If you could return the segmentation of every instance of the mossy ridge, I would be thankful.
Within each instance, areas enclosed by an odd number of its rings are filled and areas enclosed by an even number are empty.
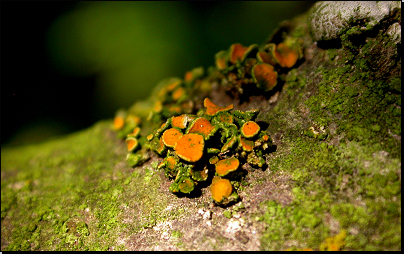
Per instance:
[[[103,121],[93,127],[58,140],[17,149],[2,148],[2,238],[2,249],[7,250],[108,250],[125,247],[115,243],[120,233],[133,234],[160,221],[178,214],[164,211],[167,199],[161,199],[161,193],[159,193],[160,177],[150,165],[146,165],[135,172],[126,174],[121,160],[123,148],[125,143],[116,141],[109,129],[111,121]],[[139,201],[143,202],[141,208],[137,205]],[[127,214],[129,210],[133,213],[134,217]],[[83,145],[71,145],[79,143]],[[10,174],[19,171],[14,175]],[[142,191],[147,188],[147,192]]]
[[[283,250],[289,248],[288,241],[296,241],[293,247],[302,249],[309,247],[316,250],[324,239],[346,228],[348,233],[344,250],[401,250],[401,182],[400,177],[401,155],[401,89],[398,85],[401,80],[401,59],[395,58],[396,46],[387,38],[379,35],[374,38],[370,38],[362,45],[356,46],[357,55],[352,52],[352,47],[319,51],[319,67],[313,72],[309,66],[302,66],[289,72],[278,104],[273,110],[259,117],[271,123],[268,129],[282,145],[279,145],[276,153],[270,155],[269,166],[272,170],[291,174],[293,181],[294,204],[285,207],[272,201],[263,203],[265,213],[257,218],[266,222],[268,226],[261,240],[263,250]],[[377,70],[371,65],[380,51],[373,52],[378,44],[391,49],[387,66]],[[324,141],[304,135],[308,126],[324,127],[328,134]],[[338,227],[332,226],[330,220],[337,222]],[[305,73],[312,73],[310,77]]]

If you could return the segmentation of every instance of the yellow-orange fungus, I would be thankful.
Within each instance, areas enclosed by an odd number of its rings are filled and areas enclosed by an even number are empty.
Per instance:
[[[164,151],[165,147],[163,141],[162,140],[162,136],[159,140],[159,145],[156,151],[160,154]]]
[[[162,102],[160,101],[156,101],[153,107],[153,110],[158,113],[159,111],[160,113],[163,107],[162,106]]]
[[[224,152],[231,148],[236,142],[237,140],[237,136],[232,136],[232,137],[228,139],[228,140],[223,146],[221,150],[221,152]]]
[[[188,118],[187,117],[186,115],[181,115],[179,116],[173,117],[172,119],[172,123],[171,123],[173,127],[178,127],[176,128],[184,129],[186,127]]]
[[[150,134],[146,137],[148,141],[152,140],[154,136],[153,134]]]
[[[164,131],[164,132],[162,136],[162,140],[165,145],[169,147],[174,147],[178,140],[183,134],[182,132],[175,128],[171,128]]]
[[[243,150],[249,152],[251,152],[253,150],[254,142],[246,139],[242,137],[240,137],[240,143],[242,147]]]
[[[231,45],[230,50],[230,61],[233,65],[234,64],[238,61],[242,60],[243,57],[245,52],[247,51],[248,47],[245,47],[238,43],[236,44]]]
[[[139,144],[137,139],[133,137],[128,138],[126,139],[127,147],[127,148],[129,152],[134,150],[138,145]]]
[[[215,169],[218,175],[220,176],[224,176],[231,172],[232,172],[238,169],[239,165],[239,161],[238,159],[233,157],[233,158],[224,159],[219,161],[215,164]]]
[[[174,147],[174,149],[179,157],[189,162],[195,162],[202,158],[204,147],[204,137],[198,134],[190,133],[182,136],[176,143]]]
[[[214,177],[211,184],[210,189],[212,196],[212,197],[217,203],[221,202],[223,198],[226,198],[230,196],[232,192],[233,189],[231,184],[229,180],[227,179],[222,179],[218,177]]]
[[[233,123],[233,116],[229,114],[221,114],[219,118],[221,122]]]
[[[183,182],[182,182],[178,185],[178,189],[179,188],[181,192],[186,193],[190,193],[194,188],[194,183],[191,179],[187,178],[188,179],[184,179]]]
[[[134,129],[132,133],[134,137],[135,135],[135,137],[139,135],[140,131],[140,129],[141,128],[138,127],[134,128]]]
[[[261,61],[268,64],[275,66],[277,62],[276,61],[269,53],[261,51],[257,53],[257,58]]]
[[[268,141],[269,137],[269,136],[265,134],[262,138],[264,141]]]
[[[205,137],[209,136],[214,129],[215,127],[206,119],[202,117],[198,118],[192,123],[192,124],[189,130],[188,129],[188,133],[195,133],[203,135]]]
[[[113,124],[115,129],[119,130],[123,128],[122,127],[124,126],[124,119],[122,117],[118,116],[117,115],[114,119],[114,120]]]
[[[253,75],[257,81],[259,83],[263,85],[267,90],[271,90],[272,89],[276,86],[277,82],[277,72],[275,71],[273,66],[265,63],[261,63],[263,64],[258,64],[253,67]]]
[[[173,91],[181,82],[182,81],[179,80],[175,81],[172,83],[168,85],[167,84],[166,90],[169,91]]]
[[[182,87],[177,88],[173,93],[172,96],[173,100],[177,101],[179,99],[185,94],[185,89]]]
[[[227,68],[227,64],[225,58],[217,58],[216,61],[216,66],[219,70],[223,70],[223,69]]]
[[[176,161],[174,157],[170,156],[168,158],[167,156],[166,163],[167,167],[172,170],[172,168],[173,170],[176,164]]]
[[[227,105],[229,106],[222,107],[218,106],[212,102],[209,98],[205,98],[204,101],[204,106],[207,108],[206,113],[211,116],[215,115],[216,113],[224,111],[228,111],[232,109],[233,109],[233,104]]]
[[[244,123],[241,129],[241,132],[244,137],[250,138],[255,136],[260,131],[260,127],[256,122],[252,121],[247,121],[249,122]]]
[[[185,74],[184,81],[191,81],[193,79],[193,75],[191,71],[187,71]]]
[[[291,68],[297,62],[298,56],[298,52],[289,47],[284,43],[279,43],[281,44],[278,44],[274,53],[275,53],[275,56],[279,62],[282,67]]]

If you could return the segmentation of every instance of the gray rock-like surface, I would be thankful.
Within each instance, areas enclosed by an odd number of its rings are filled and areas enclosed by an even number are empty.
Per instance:
[[[328,1],[323,1],[315,4],[310,11],[309,22],[310,31],[314,41],[335,39],[350,27],[350,24],[356,23],[360,21],[365,21],[361,28],[365,31],[371,29],[382,20],[382,19],[391,14],[394,9],[399,8],[401,9],[401,3],[398,1],[345,1],[340,2]],[[392,29],[396,29],[395,25]]]

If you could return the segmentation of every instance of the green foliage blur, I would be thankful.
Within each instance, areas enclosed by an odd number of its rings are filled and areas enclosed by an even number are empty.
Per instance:
[[[55,71],[62,75],[80,78],[94,77],[95,81],[94,93],[89,98],[92,115],[94,122],[101,119],[112,118],[117,109],[130,107],[136,100],[146,99],[154,86],[161,80],[168,77],[183,77],[186,71],[199,66],[207,67],[214,64],[214,54],[221,50],[227,50],[232,43],[239,43],[246,45],[263,43],[278,26],[279,22],[292,18],[297,15],[304,13],[312,6],[313,2],[295,1],[291,2],[279,1],[206,2],[100,1],[83,1],[76,4],[74,8],[60,15],[51,23],[46,36],[46,49],[51,63]]]

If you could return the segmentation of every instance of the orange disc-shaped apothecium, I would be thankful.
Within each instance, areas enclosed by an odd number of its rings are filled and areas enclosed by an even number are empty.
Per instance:
[[[233,137],[229,138],[227,142],[225,143],[221,149],[221,152],[224,152],[228,150],[235,144],[237,140],[237,136],[231,136]]]
[[[261,61],[265,63],[269,64],[273,66],[275,66],[277,62],[276,61],[272,55],[266,52],[265,52],[262,51],[257,53],[257,58]]]
[[[133,129],[132,135],[135,137],[137,137],[140,133],[140,127],[137,127]]]
[[[181,80],[176,80],[166,86],[166,90],[169,91],[173,91],[179,84],[180,86]]]
[[[233,189],[231,184],[229,180],[227,179],[222,179],[218,177],[214,177],[211,184],[210,189],[212,196],[212,197],[217,203],[221,202],[223,198],[226,198],[230,196],[232,192]]]
[[[245,47],[238,43],[234,44],[232,44],[230,48],[230,61],[233,65],[234,64],[238,61],[242,60],[243,57],[248,48],[249,47]]]
[[[129,152],[132,151],[137,148],[138,144],[139,144],[138,140],[134,137],[130,137],[126,139],[127,147],[127,148]]]
[[[178,140],[182,137],[183,133],[182,132],[175,128],[172,128],[165,130],[162,136],[162,140],[165,145],[169,147],[174,147]]]
[[[181,128],[179,129],[184,129],[186,127],[188,119],[187,115],[183,114],[185,115],[176,116],[172,118],[171,126],[172,125],[174,127]]]
[[[172,170],[172,168],[173,170],[176,164],[176,161],[174,157],[170,156],[166,158],[166,166],[170,169]]]
[[[195,162],[202,158],[204,147],[204,139],[202,135],[191,133],[187,134],[184,134],[176,143],[174,147],[174,149],[179,157],[189,162]]]
[[[205,138],[209,136],[214,129],[215,127],[205,118],[202,117],[198,118],[193,122],[188,131],[188,133],[195,133],[200,134]]]
[[[284,43],[281,43],[277,45],[275,52],[274,52],[277,59],[282,67],[290,68],[296,64],[298,57],[298,52],[289,47]]]
[[[251,152],[252,151],[254,146],[254,142],[246,139],[244,137],[240,137],[240,145],[241,145],[243,150],[249,152]]]
[[[273,66],[265,63],[260,63],[262,64],[258,64],[253,67],[253,75],[257,81],[258,83],[262,83],[269,90],[273,89],[276,86],[277,82],[277,72],[275,71]]]
[[[184,81],[188,82],[186,81],[190,81],[194,78],[193,77],[192,71],[188,71],[185,73],[184,80]]]
[[[153,139],[154,135],[152,134],[150,134],[146,136],[147,140],[150,141]]]
[[[204,101],[204,106],[207,108],[206,113],[211,116],[212,116],[219,112],[228,111],[232,109],[233,109],[233,104],[227,105],[229,106],[222,107],[218,106],[212,102],[209,98],[205,98]]]
[[[177,88],[174,92],[173,90],[172,96],[173,100],[177,101],[178,100],[185,95],[185,89],[182,87]]]
[[[115,129],[118,130],[122,129],[122,128],[124,125],[124,119],[122,117],[118,116],[117,115],[114,119],[114,120],[113,124]]]
[[[238,159],[233,157],[233,158],[224,159],[219,161],[215,164],[215,168],[216,172],[219,176],[224,176],[238,169],[239,165],[239,161]]]
[[[260,127],[256,122],[252,121],[247,121],[249,122],[244,123],[242,127],[241,128],[241,132],[244,137],[249,138],[254,137],[260,131]]]
[[[153,107],[153,110],[158,113],[162,111],[163,107],[162,105],[162,101],[156,101]]]

